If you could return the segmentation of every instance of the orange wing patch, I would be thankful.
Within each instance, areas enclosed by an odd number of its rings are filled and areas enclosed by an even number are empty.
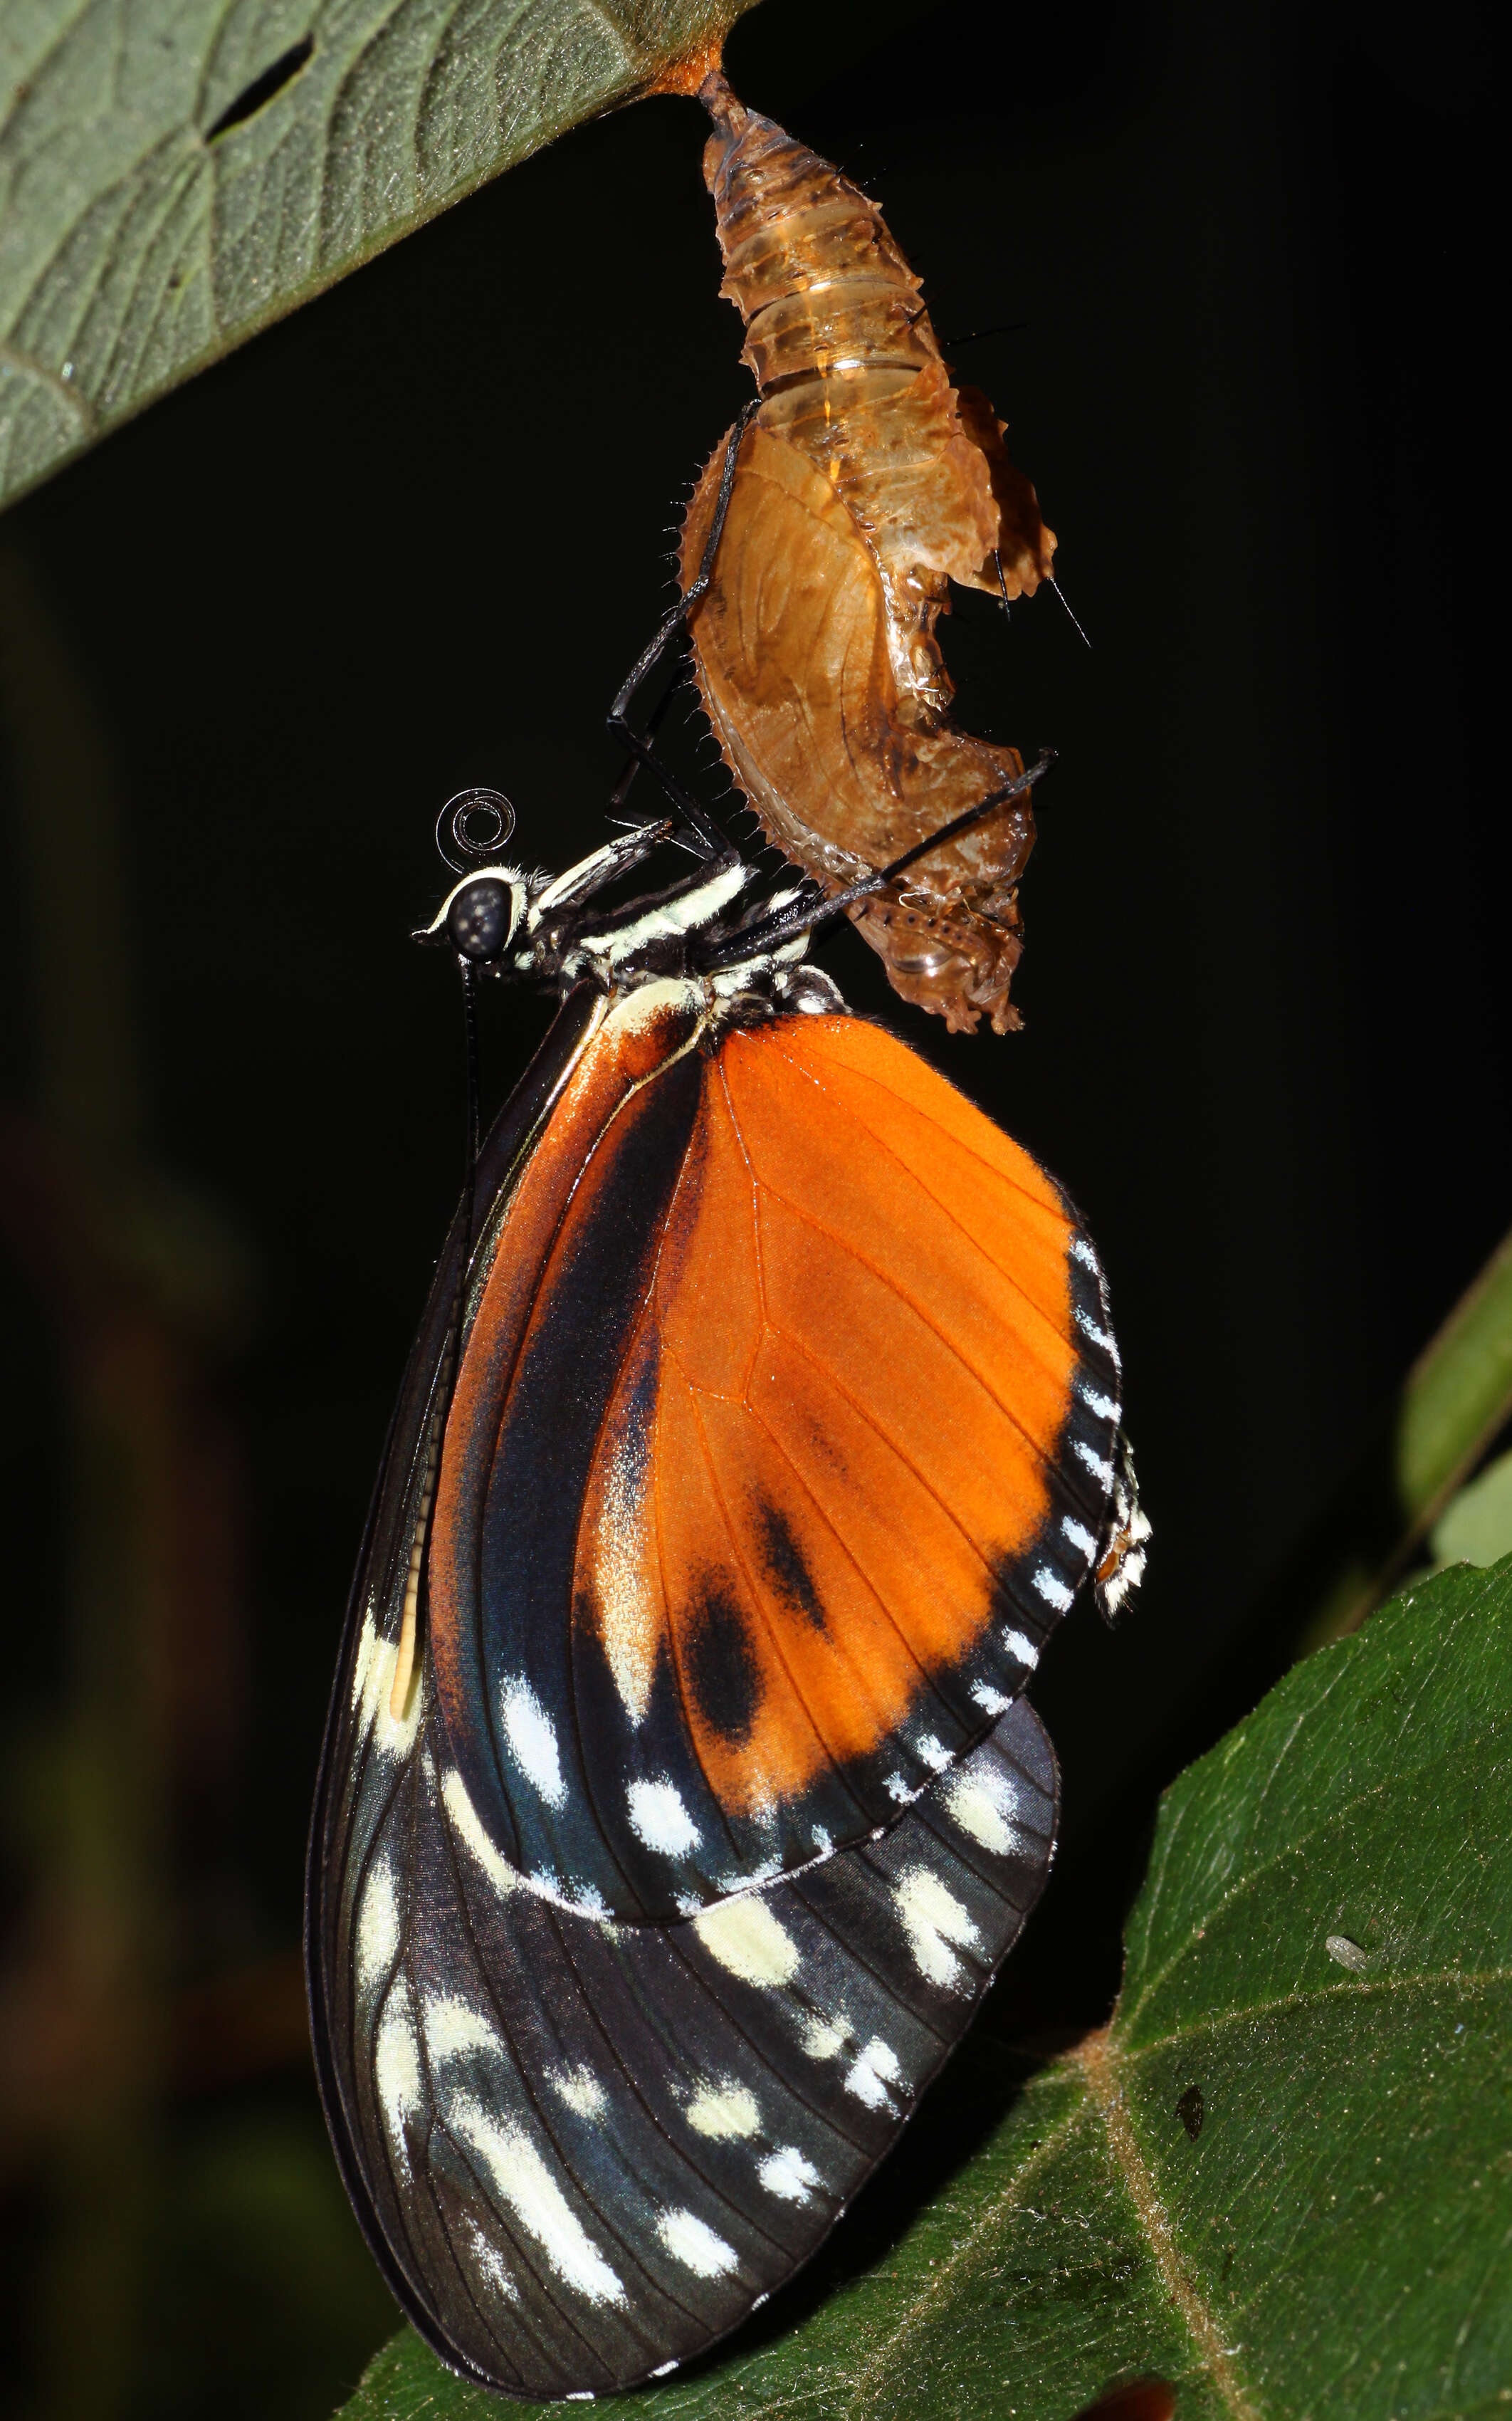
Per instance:
[[[901,1045],[852,1020],[809,1018],[728,1035],[712,1059],[654,1283],[622,1373],[578,1538],[578,1607],[596,1629],[628,1712],[644,1710],[665,1639],[699,1765],[723,1807],[750,1817],[796,1800],[821,1775],[887,1753],[910,1722],[959,1735],[945,1683],[1000,1610],[1001,1572],[1043,1527],[1076,1361],[1066,1257],[1075,1229],[1056,1190],[1030,1160]]]

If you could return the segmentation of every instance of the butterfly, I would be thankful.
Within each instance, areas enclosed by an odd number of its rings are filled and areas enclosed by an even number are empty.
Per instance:
[[[547,1037],[473,1163],[406,1371],[358,1566],[331,1707],[310,1838],[306,1953],[318,2072],[342,2175],[387,2282],[420,2335],[463,2377],[527,2398],[589,2397],[666,2375],[738,2324],[810,2257],[882,2156],[963,2031],[1047,1879],[1059,1791],[1052,1748],[1021,1694],[1054,1627],[1090,1579],[1111,1611],[1140,1577],[1146,1530],[1122,1435],[1119,1363],[1097,1251],[1058,1183],[889,1031],[856,1017],[805,954],[823,910],[794,890],[758,898],[756,870],[725,850],[661,891],[606,905],[604,894],[677,832],[672,819],[630,830],[553,880],[496,859],[463,873],[429,929],[465,970],[548,987],[560,1002]]]

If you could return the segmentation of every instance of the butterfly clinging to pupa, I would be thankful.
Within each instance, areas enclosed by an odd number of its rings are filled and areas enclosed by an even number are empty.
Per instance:
[[[674,610],[616,698],[610,723],[672,804],[553,876],[505,858],[514,814],[498,793],[464,792],[444,808],[437,839],[459,878],[420,937],[454,957],[469,1007],[469,1148],[463,1187],[402,1383],[347,1613],[310,1830],[305,1944],[316,2068],[341,2175],[385,2279],[421,2337],[464,2379],[520,2398],[583,2399],[668,2378],[767,2304],[835,2227],[971,2023],[1050,1874],[1060,1799],[1053,1748],[1024,1694],[1047,1643],[1085,1592],[1113,1618],[1142,1575],[1148,1526],[1135,1499],[1109,1290],[1086,1224],[1055,1179],[882,1023],[852,1015],[808,945],[850,909],[900,992],[961,1026],[1006,1027],[1035,768],[953,729],[934,629],[950,577],[1024,595],[1048,574],[1052,541],[985,404],[951,389],[909,273],[869,203],[713,78],[709,176],[764,398],[720,450],[696,493],[684,541],[684,593],[705,702],[750,799],[822,896],[745,857],[627,721],[627,699],[683,629]],[[480,1146],[474,1002],[483,981],[553,995],[552,1027]],[[673,845],[699,862],[665,886],[624,898],[621,886]]]

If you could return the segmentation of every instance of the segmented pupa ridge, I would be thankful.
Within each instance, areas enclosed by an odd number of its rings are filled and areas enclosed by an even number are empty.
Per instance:
[[[975,389],[952,387],[919,288],[876,207],[830,164],[741,104],[717,70],[699,87],[716,127],[703,158],[725,267],[722,293],[740,308],[747,329],[743,356],[763,398],[744,439],[710,587],[691,617],[696,683],[725,757],[770,839],[833,891],[886,864],[1022,773],[1021,755],[958,730],[948,715],[953,692],[934,632],[951,581],[1016,599],[1050,578],[1054,544],[1029,481],[1010,463],[993,409]],[[1021,1023],[1008,991],[1022,946],[1017,884],[1034,842],[1033,808],[1026,793],[851,914],[900,995],[971,1031],[985,1011],[999,1033]],[[700,566],[730,432],[700,477],[684,523],[679,562],[685,590]]]

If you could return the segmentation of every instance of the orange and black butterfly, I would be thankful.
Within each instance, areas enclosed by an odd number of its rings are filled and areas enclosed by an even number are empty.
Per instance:
[[[465,2377],[526,2397],[589,2396],[668,2373],[738,2323],[815,2252],[954,2047],[1043,1885],[1054,1844],[1058,1783],[1052,1747],[1021,1695],[1049,1635],[1090,1578],[1115,1604],[1144,1561],[1121,1429],[1119,1364],[1099,1258],[1072,1204],[1033,1160],[884,1028],[857,1019],[804,954],[823,911],[793,893],[761,899],[753,868],[724,851],[654,896],[606,907],[604,888],[674,834],[672,821],[630,832],[553,882],[497,861],[464,874],[430,929],[465,970],[550,987],[561,1003],[550,1034],[474,1163],[406,1374],[350,1605],[312,1827],[306,1940],[318,2070],[345,2181],[393,2291],[426,2340]]]

